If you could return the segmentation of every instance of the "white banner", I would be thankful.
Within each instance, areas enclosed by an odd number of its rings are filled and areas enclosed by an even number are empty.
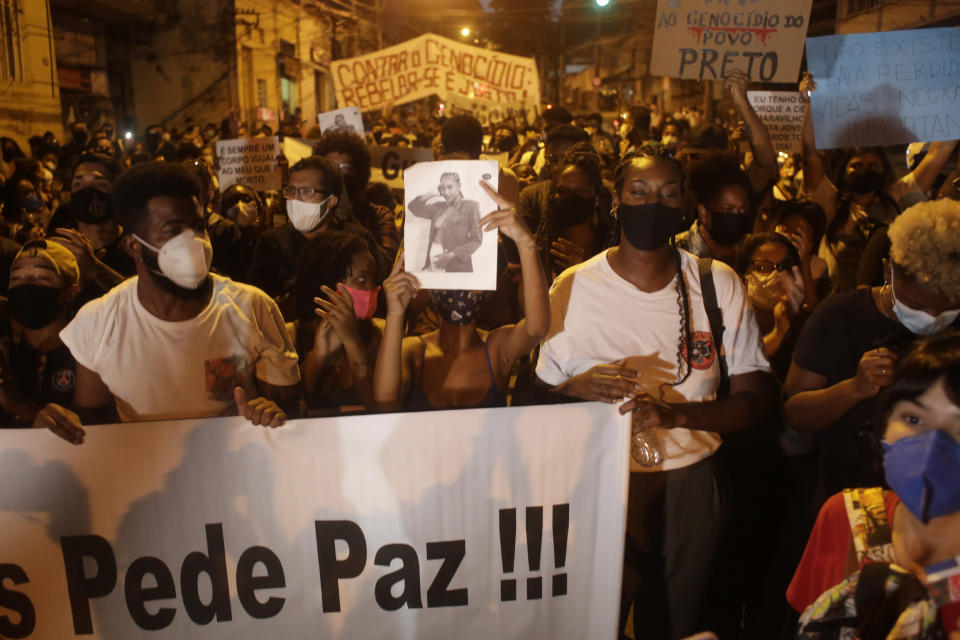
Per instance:
[[[768,130],[776,151],[792,154],[802,152],[802,123],[805,105],[798,91],[748,91],[747,96],[751,105]]]
[[[338,106],[355,106],[365,111],[398,105],[433,95],[483,99],[489,101],[524,105],[529,108],[538,108],[540,99],[539,79],[535,60],[472,46],[432,34],[427,34],[367,55],[333,61],[331,67]]]
[[[222,140],[216,141],[216,148],[219,184],[221,193],[234,183],[246,184],[259,191],[278,190],[282,187],[282,178],[277,159],[280,154],[280,144],[277,137],[253,138]]]
[[[747,74],[751,81],[789,83],[797,83],[812,0],[753,0],[749,3],[708,0],[658,0],[650,71],[650,75],[705,80],[721,80],[734,70],[740,70]]]
[[[0,638],[68,638],[344,638],[573,639],[614,637],[618,612],[629,453],[629,423],[606,404],[579,404],[507,409],[469,410],[294,421],[277,430],[254,427],[238,418],[88,427],[85,444],[74,446],[45,431],[5,430],[0,433]]]

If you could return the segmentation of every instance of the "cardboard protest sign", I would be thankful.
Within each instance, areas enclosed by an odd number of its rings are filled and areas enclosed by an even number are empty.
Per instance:
[[[248,185],[257,190],[265,191],[278,190],[282,187],[282,176],[277,161],[280,151],[280,145],[277,137],[264,137],[227,140],[219,140],[216,144],[219,183],[221,192],[231,185],[237,183]]]
[[[629,463],[629,419],[607,404],[585,404],[393,414],[291,421],[279,430],[255,428],[240,417],[88,427],[83,445],[73,446],[45,430],[5,429],[0,458],[0,529],[3,533],[3,561],[0,565],[0,633],[6,638],[212,639],[269,638],[387,639],[448,638],[479,640],[492,637],[554,640],[613,637],[617,626]]]
[[[745,6],[743,2],[731,3],[724,0],[658,0],[656,21],[650,69],[650,75],[705,80],[721,80],[734,70],[744,71],[751,81],[797,83],[812,0],[793,0],[788,3],[777,0],[754,0]]]
[[[805,103],[798,92],[748,91],[747,96],[751,105],[769,131],[774,147],[778,151],[790,154],[795,153],[800,153],[802,149],[802,125]]]
[[[364,56],[332,61],[331,68],[338,105],[355,106],[365,111],[398,105],[433,95],[446,99],[449,95],[494,102],[519,103],[529,108],[537,108],[540,100],[539,77],[535,60],[471,46],[433,34],[427,34]]]
[[[418,147],[396,147],[370,146],[371,160],[371,182],[384,182],[393,189],[404,189],[404,183],[403,172],[409,167],[419,162],[428,162],[433,160],[433,153],[431,149]]]
[[[496,161],[468,160],[419,163],[404,171],[405,193],[404,243],[405,270],[418,278],[423,289],[496,290],[498,231],[482,232],[478,223],[481,218],[496,209],[496,204],[478,183],[485,180],[495,191],[498,187],[499,171]]]
[[[318,114],[318,120],[319,126],[323,134],[333,131],[344,131],[358,134],[362,136],[365,132],[363,121],[360,109],[356,107],[346,107],[344,108]]]
[[[960,29],[954,28],[931,29],[838,35],[809,38],[806,46],[808,67],[819,88],[811,94],[811,107],[817,148],[824,149],[858,146],[902,144],[917,141],[931,142],[960,139]]]

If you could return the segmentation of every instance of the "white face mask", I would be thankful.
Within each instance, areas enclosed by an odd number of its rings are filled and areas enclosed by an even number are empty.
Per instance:
[[[292,199],[288,199],[286,203],[287,214],[292,224],[296,230],[306,233],[316,229],[326,218],[333,209],[327,205],[332,195],[325,198],[321,203],[310,203]]]
[[[239,201],[231,207],[234,213],[233,216],[236,224],[241,227],[248,227],[256,221],[257,215],[257,208],[255,203]]]
[[[960,309],[945,311],[936,316],[907,306],[900,302],[896,296],[893,283],[894,278],[891,273],[891,292],[893,300],[893,311],[900,323],[912,333],[919,335],[931,335],[938,333],[952,324],[960,314]]]
[[[157,262],[162,275],[180,287],[187,289],[197,289],[207,278],[212,258],[212,245],[206,232],[199,232],[192,229],[188,229],[168,241],[159,249],[151,245],[135,234],[134,236],[141,244],[158,253]]]

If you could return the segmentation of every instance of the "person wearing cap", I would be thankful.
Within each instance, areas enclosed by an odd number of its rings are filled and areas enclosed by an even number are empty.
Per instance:
[[[58,334],[69,323],[76,311],[80,279],[79,266],[73,253],[55,240],[39,240],[27,244],[15,257],[10,270],[7,306],[12,318],[12,330],[7,351],[8,358],[0,375],[0,405],[7,414],[4,425],[29,426],[42,406],[52,402],[69,406],[72,402],[76,375],[76,362]]]

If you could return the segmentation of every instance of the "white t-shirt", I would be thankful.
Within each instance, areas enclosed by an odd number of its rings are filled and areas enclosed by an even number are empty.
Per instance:
[[[643,391],[666,402],[714,401],[720,381],[720,371],[701,292],[697,257],[680,250],[690,306],[693,353],[690,376],[679,387],[668,386],[678,378],[677,354],[681,339],[677,286],[675,280],[662,290],[650,293],[643,292],[614,272],[607,259],[608,250],[563,272],[550,288],[551,328],[541,350],[536,372],[541,381],[554,386],[595,366],[627,358],[627,366],[641,372]],[[723,343],[729,376],[771,370],[763,352],[761,335],[743,286],[734,271],[715,259],[712,270],[718,302],[723,314],[724,332]],[[710,456],[720,445],[720,436],[713,432],[682,429],[657,429],[666,457],[660,467],[644,468],[632,462],[630,471],[657,471],[683,468]]]
[[[275,302],[256,288],[212,273],[213,289],[209,304],[197,317],[182,322],[169,322],[154,316],[142,304],[137,293],[137,277],[129,278],[105,295],[86,304],[60,335],[77,362],[98,374],[115,397],[119,417],[124,421],[175,419],[215,416],[230,412],[234,405],[234,386],[244,386],[248,394],[254,391],[253,377],[276,386],[294,385],[299,381],[297,353],[285,330],[283,320]]]

